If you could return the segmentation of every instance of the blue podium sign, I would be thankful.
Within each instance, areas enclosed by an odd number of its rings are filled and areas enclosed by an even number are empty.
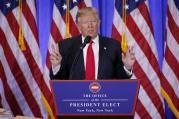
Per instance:
[[[66,80],[67,81],[61,80],[51,80],[51,87],[54,94],[54,98],[56,103],[56,107],[57,115],[61,116],[66,115],[134,115],[134,109],[136,102],[138,92],[139,88],[139,80],[100,80],[96,81]]]

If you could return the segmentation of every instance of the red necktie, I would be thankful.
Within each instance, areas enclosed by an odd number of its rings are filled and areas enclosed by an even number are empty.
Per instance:
[[[92,46],[93,41],[91,41],[89,45],[87,50],[86,65],[86,80],[95,80],[95,66],[94,55],[93,51]]]

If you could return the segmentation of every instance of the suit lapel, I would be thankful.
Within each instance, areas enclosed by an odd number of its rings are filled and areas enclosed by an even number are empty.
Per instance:
[[[99,57],[98,70],[98,74],[97,78],[100,79],[101,79],[102,75],[103,75],[103,71],[105,64],[104,60],[105,58],[105,52],[103,52],[107,49],[106,48],[105,40],[101,38],[103,37],[99,36]]]
[[[84,62],[83,51],[82,51],[79,56],[79,58],[77,62],[75,67],[75,71],[73,75],[73,79],[84,79],[85,77],[85,73]],[[73,49],[69,49],[74,51],[71,52],[75,53],[72,55],[74,55],[74,59],[76,55],[80,48],[82,44],[82,36],[80,35],[81,36],[76,39],[73,40],[76,40],[73,45]]]

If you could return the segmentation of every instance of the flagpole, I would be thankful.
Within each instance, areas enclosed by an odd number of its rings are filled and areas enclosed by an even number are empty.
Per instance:
[[[18,42],[19,46],[22,51],[25,51],[26,49],[24,41],[23,31],[22,28],[23,28],[22,21],[22,0],[19,0],[19,7],[18,11],[19,15],[19,29]]]
[[[70,17],[69,19],[70,15],[70,11],[69,4],[69,0],[66,0],[67,9],[66,10],[66,38],[69,38],[70,36],[70,30],[69,32],[70,28],[69,30],[70,21]]]
[[[126,5],[126,0],[123,0],[122,3],[122,17],[123,23],[122,28],[123,30],[122,35],[121,48],[123,53],[125,53],[127,50],[127,44],[126,31],[126,7],[125,9]]]

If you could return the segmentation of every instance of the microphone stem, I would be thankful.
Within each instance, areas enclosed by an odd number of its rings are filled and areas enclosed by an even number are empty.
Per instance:
[[[74,72],[73,68],[74,70],[74,67],[76,64],[82,51],[83,51],[83,49],[86,45],[86,44],[90,42],[91,38],[90,36],[87,36],[84,41],[84,42],[75,56],[75,58],[70,69],[70,74],[69,79],[73,79],[72,78]]]
[[[80,49],[77,53],[73,62],[70,70],[70,74],[69,79],[73,79],[72,78],[74,72],[73,71],[74,67],[76,64],[79,58],[79,56],[83,50],[84,49],[80,47]]]

